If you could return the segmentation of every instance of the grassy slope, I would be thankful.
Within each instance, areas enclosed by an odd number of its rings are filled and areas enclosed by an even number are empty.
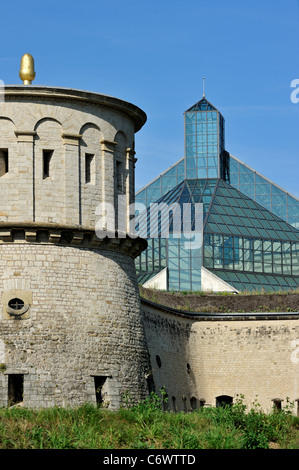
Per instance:
[[[265,312],[299,312],[299,292],[297,291],[261,294],[262,293],[226,294],[209,294],[201,292],[169,292],[152,289],[146,289],[139,285],[139,288],[141,297],[159,304],[186,311],[208,313],[224,313]]]
[[[178,413],[162,412],[157,399],[149,399],[139,405],[113,412],[87,405],[77,409],[52,409],[36,411],[20,408],[0,408],[0,449],[235,449],[274,448],[299,449],[299,419],[293,416],[289,409],[264,415],[256,404],[248,411],[239,399],[232,407],[222,408],[206,408],[189,413]]]

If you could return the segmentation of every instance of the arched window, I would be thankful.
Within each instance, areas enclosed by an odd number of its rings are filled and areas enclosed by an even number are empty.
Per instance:
[[[197,399],[195,397],[191,397],[190,402],[192,411],[196,410],[197,408]]]
[[[176,397],[174,396],[172,396],[172,401],[173,411],[175,412],[177,411],[176,402]]]
[[[220,407],[220,406],[224,407],[227,406],[232,405],[233,401],[233,397],[225,395],[221,395],[221,396],[216,397],[216,407]]]

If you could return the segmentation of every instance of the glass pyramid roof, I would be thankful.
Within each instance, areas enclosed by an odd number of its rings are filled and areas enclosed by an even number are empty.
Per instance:
[[[239,272],[225,271],[227,270],[211,269],[209,268],[210,271],[219,277],[224,281],[233,286],[240,292],[252,291],[253,289],[260,290],[260,286],[262,286],[262,290],[266,292],[285,291],[295,289],[298,287],[298,277],[285,276],[281,275],[269,274],[266,275],[257,273]]]
[[[204,98],[203,98],[195,104],[186,111],[186,112],[201,111],[217,111],[217,107],[216,109],[209,101]]]
[[[299,231],[295,228],[227,183],[220,179],[195,179],[191,180],[185,180],[159,199],[155,210],[151,212],[151,217],[158,210],[158,206],[164,203],[169,206],[170,204],[177,203],[182,215],[182,224],[183,222],[183,204],[188,203],[194,204],[199,203],[203,203],[204,223],[204,232],[238,236],[297,242],[299,239]],[[135,219],[139,222],[139,230],[145,229],[145,224],[148,224],[148,216],[150,208],[148,208],[146,213]],[[142,231],[141,236],[149,236],[149,232]],[[172,221],[175,217],[175,209],[172,215]],[[194,220],[192,220],[191,227],[194,227]]]
[[[170,288],[174,290],[200,290],[200,264],[239,291],[250,291],[254,290],[277,291],[295,289],[299,284],[299,230],[294,227],[221,179],[186,179],[157,200],[157,204],[150,207],[136,218],[140,237],[148,238],[149,246],[141,261],[142,268],[138,280],[140,282],[158,272],[161,268],[168,267]],[[189,255],[182,247],[182,242],[173,239],[173,222],[176,217],[176,211],[179,211],[182,234],[185,230],[185,213],[190,226],[189,213],[183,208],[185,203],[191,203],[191,231],[195,229],[195,204],[203,203],[203,229],[204,241],[201,262],[195,250],[190,250]],[[161,223],[164,211],[167,211],[166,224],[169,220],[169,238],[165,237],[163,231],[166,226]],[[167,253],[162,260],[162,244],[165,240]],[[153,237],[152,216],[156,213],[154,230],[156,234]],[[173,210],[169,211],[172,203]]]

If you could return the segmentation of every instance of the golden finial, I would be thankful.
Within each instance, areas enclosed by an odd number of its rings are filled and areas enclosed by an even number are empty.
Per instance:
[[[34,61],[33,57],[28,53],[27,53],[22,56],[20,68],[19,75],[25,86],[26,85],[30,85],[31,83],[34,79],[35,78]]]

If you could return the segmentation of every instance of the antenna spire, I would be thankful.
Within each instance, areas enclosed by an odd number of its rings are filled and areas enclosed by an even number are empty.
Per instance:
[[[203,77],[203,98],[205,98],[205,77]]]

